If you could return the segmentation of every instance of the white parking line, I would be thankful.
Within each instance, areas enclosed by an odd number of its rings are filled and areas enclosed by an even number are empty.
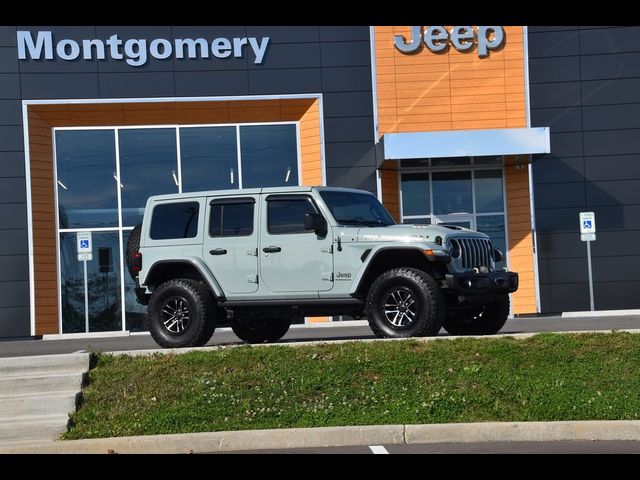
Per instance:
[[[381,446],[369,446],[369,447],[373,454],[389,454],[385,447],[380,445]]]

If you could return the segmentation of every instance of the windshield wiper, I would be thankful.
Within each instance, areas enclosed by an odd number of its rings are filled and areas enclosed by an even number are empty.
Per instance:
[[[353,225],[378,226],[381,225],[386,225],[385,223],[379,220],[368,220],[353,218],[346,218],[342,219],[337,219],[338,222],[342,224]]]

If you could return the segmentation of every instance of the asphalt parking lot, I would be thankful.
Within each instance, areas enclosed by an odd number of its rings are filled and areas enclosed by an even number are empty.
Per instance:
[[[78,338],[57,340],[26,339],[4,340],[0,342],[0,357],[39,355],[69,353],[84,350],[99,352],[110,351],[120,351],[159,348],[149,334],[134,334],[125,336],[100,338]],[[564,318],[557,316],[521,317],[509,320],[500,333],[527,333],[561,331],[640,329],[640,315],[628,315],[628,316]],[[352,339],[371,339],[376,338],[364,321],[357,322],[337,322],[332,325],[307,325],[293,326],[280,342],[289,343],[307,341],[328,341]],[[228,345],[242,343],[228,327],[216,331],[208,345]],[[439,335],[444,336],[448,334],[442,329]]]

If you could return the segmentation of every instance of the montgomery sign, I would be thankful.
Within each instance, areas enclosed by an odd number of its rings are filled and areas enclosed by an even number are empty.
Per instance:
[[[259,40],[254,37],[216,38],[210,41],[202,38],[177,38],[172,41],[162,38],[149,41],[145,39],[121,39],[116,33],[105,39],[91,39],[81,40],[63,39],[55,41],[52,31],[38,31],[35,37],[28,31],[17,31],[18,59],[23,60],[31,59],[36,60],[54,60],[58,58],[65,61],[73,61],[81,58],[85,60],[105,60],[108,54],[110,59],[124,61],[135,68],[144,65],[150,56],[161,61],[172,57],[178,59],[194,59],[214,57],[220,59],[231,57],[242,58],[247,50],[251,49],[255,57],[254,64],[261,64],[265,56],[270,39],[269,37],[263,37]]]

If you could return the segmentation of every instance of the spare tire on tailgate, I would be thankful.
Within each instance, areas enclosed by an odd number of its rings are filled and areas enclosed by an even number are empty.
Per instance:
[[[131,277],[135,279],[137,276],[137,272],[134,272],[133,267],[133,254],[139,251],[140,244],[141,230],[142,224],[138,224],[130,233],[127,245],[126,252],[126,262],[127,268]]]

